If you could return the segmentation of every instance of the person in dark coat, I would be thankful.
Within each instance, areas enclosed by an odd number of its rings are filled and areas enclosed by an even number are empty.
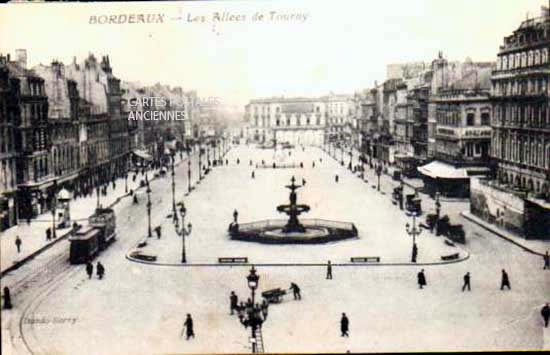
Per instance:
[[[303,177],[302,179],[302,186],[305,186],[306,185],[306,181]]]
[[[299,288],[297,284],[293,283],[291,283],[290,288],[293,292],[294,299],[297,300],[301,300],[300,288]]]
[[[253,170],[251,174],[252,179],[256,178],[255,177],[255,173]]]
[[[87,262],[86,267],[86,271],[89,277],[89,279],[91,279],[93,274],[93,264],[91,262]]]
[[[315,168],[315,161],[313,161],[312,164],[312,168]]]
[[[261,305],[261,310],[264,320],[267,318],[269,305],[268,302],[264,299]]]
[[[156,227],[155,230],[158,239],[161,239],[161,227],[160,225]]]
[[[543,270],[545,269],[549,269],[550,271],[550,258],[549,253],[547,250],[545,254],[543,257],[544,263]]]
[[[423,269],[418,273],[417,277],[419,288],[422,289],[424,285],[425,287],[427,284],[424,272],[424,269]]]
[[[46,239],[47,241],[51,240],[51,228],[47,228],[46,233]]]
[[[418,249],[416,243],[414,243],[413,246],[412,251],[411,262],[416,263],[416,261],[418,253]]]
[[[462,288],[463,293],[467,287],[468,291],[471,291],[470,284],[470,274],[468,271],[464,276],[464,284]]]
[[[184,323],[184,327],[186,328],[186,340],[189,340],[191,336],[192,337],[194,338],[195,336],[193,326],[193,321],[190,314],[187,314],[187,317]]]
[[[99,262],[97,262],[96,271],[97,269],[97,274],[100,280],[101,279],[102,279],[104,275],[105,271],[104,266]]]
[[[545,325],[546,328],[548,328],[548,325],[550,317],[550,307],[548,303],[546,303],[544,307],[541,310],[541,314],[543,318]]]
[[[339,176],[337,175],[335,175],[335,182],[338,183],[339,181]]]
[[[506,287],[510,290],[511,288],[509,279],[508,275],[504,269],[502,269],[502,275],[501,284],[501,288],[499,289],[503,290],[504,287]]]
[[[349,337],[349,320],[344,312],[343,314],[342,312],[341,322],[340,320],[341,336],[344,337]]]
[[[3,295],[4,303],[3,308],[6,309],[10,309],[13,307],[11,301],[11,297],[9,288],[6,285],[3,290]]]
[[[17,248],[18,253],[20,253],[21,246],[22,242],[19,236],[17,235],[16,237],[15,244]]]
[[[332,267],[330,259],[327,264],[327,270],[326,279],[332,279]]]
[[[240,159],[238,159],[236,160],[237,164],[240,164]]]
[[[235,310],[238,308],[238,297],[233,290],[232,292],[231,290],[230,299],[230,314],[233,315]]]

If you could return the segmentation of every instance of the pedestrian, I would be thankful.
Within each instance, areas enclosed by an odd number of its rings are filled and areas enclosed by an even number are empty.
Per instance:
[[[11,309],[12,307],[10,291],[8,287],[6,287],[8,286],[4,287],[3,297],[4,301],[3,309]]]
[[[93,275],[93,265],[92,263],[88,261],[86,265],[86,271],[88,275],[89,279],[91,279]]]
[[[423,269],[418,273],[417,277],[419,288],[422,289],[424,285],[425,287],[427,284],[424,272],[424,269]]]
[[[293,292],[293,295],[295,300],[301,300],[300,289],[297,284],[293,283],[291,283],[290,288]]]
[[[240,165],[240,160],[238,157],[236,161],[238,165],[239,163]]]
[[[234,314],[234,310],[236,310],[238,306],[238,297],[233,290],[232,292],[231,290],[230,299],[230,315],[232,315]]]
[[[99,262],[97,262],[97,266],[96,267],[98,278],[101,279],[103,278],[105,271],[104,266]]]
[[[49,241],[51,240],[51,228],[49,228],[51,227],[47,228],[46,233],[46,240]]]
[[[30,225],[31,223],[31,218],[29,215],[27,218],[27,225]]]
[[[330,259],[327,264],[327,270],[326,279],[332,279],[332,267]]]
[[[545,269],[549,269],[550,271],[550,258],[549,253],[547,250],[544,256],[543,255],[544,265],[543,270]]]
[[[20,253],[21,246],[22,242],[18,234],[16,237],[15,244],[17,248],[18,253]]]
[[[543,318],[545,325],[546,328],[548,328],[548,326],[550,315],[550,308],[548,303],[546,303],[544,307],[541,310],[541,314]]]
[[[342,312],[341,322],[340,320],[341,336],[344,337],[349,337],[349,320],[344,312],[343,314]]]
[[[161,227],[160,225],[156,227],[155,230],[158,239],[161,239]]]
[[[418,253],[418,249],[416,243],[413,243],[412,253],[411,262],[416,263],[416,261]]]
[[[187,317],[184,323],[184,327],[186,328],[186,340],[189,340],[191,336],[192,337],[195,337],[193,326],[193,321],[190,314],[187,314]],[[183,332],[182,330],[182,334],[183,336]]]
[[[466,288],[468,288],[468,291],[471,291],[470,284],[470,273],[468,272],[464,275],[463,280],[464,278],[464,284],[462,288],[463,293]]]
[[[303,162],[300,162],[300,168],[303,168]]]
[[[506,287],[510,290],[511,288],[509,279],[508,275],[504,269],[502,269],[502,275],[501,284],[501,288],[499,289],[503,290],[504,287]]]
[[[256,178],[255,177],[255,173],[253,170],[251,174],[252,179]]]
[[[335,182],[338,183],[339,181],[339,176],[337,175],[335,175]]]
[[[302,186],[305,186],[306,185],[306,181],[303,177],[302,179]]]
[[[237,307],[236,309],[239,317],[244,316],[244,311],[246,307],[243,301],[241,301]]]
[[[315,161],[313,161],[312,164],[312,168],[315,168]]]
[[[225,160],[226,164],[227,166],[228,164],[228,159]]]

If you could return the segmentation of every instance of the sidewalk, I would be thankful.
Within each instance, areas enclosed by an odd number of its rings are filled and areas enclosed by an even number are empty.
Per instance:
[[[30,225],[23,221],[17,225],[10,228],[0,234],[0,271],[1,275],[19,266],[63,239],[64,240],[72,228],[56,229],[57,238],[50,241],[46,241],[46,230],[52,226],[52,216],[51,212],[47,212],[38,216],[32,220]],[[88,218],[94,212],[97,205],[97,195],[95,193],[91,196],[78,198],[70,203],[71,221],[77,221],[80,223]],[[110,183],[107,189],[107,196],[100,196],[100,203],[103,207],[107,207],[126,195],[125,186],[125,180],[122,178],[115,180],[116,188]],[[137,176],[136,181],[132,181],[132,173],[128,178],[128,191],[132,190],[136,191],[139,187],[139,181],[146,176],[140,174]],[[21,251],[17,252],[15,241],[18,235],[22,242],[21,247]],[[182,161],[177,153],[175,166],[188,159],[185,154]],[[150,170],[147,174],[149,180],[154,179],[154,172]]]
[[[548,250],[550,250],[550,241],[538,240],[528,240],[487,222],[474,215],[468,211],[464,211],[460,213],[464,218],[480,226],[502,238],[518,246],[527,251],[541,256]],[[542,264],[542,258],[541,260],[541,266]]]

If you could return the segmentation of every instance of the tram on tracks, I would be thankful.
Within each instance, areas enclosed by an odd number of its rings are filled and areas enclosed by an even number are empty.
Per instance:
[[[113,209],[109,208],[97,208],[93,215],[89,217],[87,223],[79,228],[75,229],[69,238],[70,244],[70,262],[73,264],[80,264],[90,261],[116,239],[116,217]]]

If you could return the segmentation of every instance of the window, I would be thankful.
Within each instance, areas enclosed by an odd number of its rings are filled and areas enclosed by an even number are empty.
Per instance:
[[[475,122],[475,115],[472,113],[468,113],[467,116],[467,126],[474,126]]]
[[[482,112],[481,115],[481,125],[490,125],[490,116],[489,112]]]

